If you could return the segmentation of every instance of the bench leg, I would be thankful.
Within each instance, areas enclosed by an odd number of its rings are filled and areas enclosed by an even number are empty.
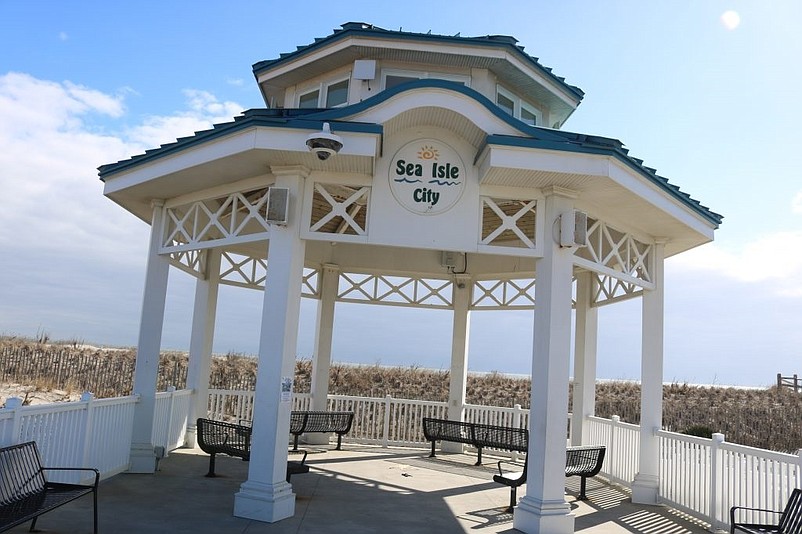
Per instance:
[[[33,519],[30,527],[29,532],[33,532],[37,531],[35,529],[36,523],[38,519],[38,516]]]
[[[295,434],[294,436],[294,440],[293,451],[297,451],[298,449],[298,443],[300,435],[301,434]]]
[[[98,534],[98,523],[97,500],[97,490],[96,488],[93,492],[94,515],[94,531],[93,529],[94,534]]]
[[[215,454],[213,453],[210,456],[209,469],[208,473],[204,476],[209,477],[216,477],[215,470]]]
[[[587,500],[586,491],[586,476],[582,475],[584,476],[581,476],[580,493],[578,497],[578,500]]]
[[[513,513],[515,507],[517,503],[517,487],[513,486],[511,486],[511,494],[509,508],[505,511],[508,513]]]
[[[435,440],[432,440],[431,448],[431,452],[429,456],[430,458],[436,456],[435,453]]]
[[[336,450],[341,450],[341,446],[342,434],[338,434]]]
[[[477,461],[474,465],[478,466],[482,465],[482,447],[477,447],[478,449],[478,454]]]

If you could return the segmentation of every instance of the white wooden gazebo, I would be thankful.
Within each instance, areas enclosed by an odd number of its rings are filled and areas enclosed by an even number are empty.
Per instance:
[[[105,195],[152,226],[134,388],[139,396],[131,446],[131,472],[154,472],[157,460],[151,433],[169,267],[179,268],[197,277],[191,342],[189,387],[196,389],[195,416],[205,416],[218,287],[227,284],[264,290],[250,472],[235,498],[234,515],[271,522],[294,515],[295,497],[285,478],[291,393],[301,297],[319,300],[314,363],[313,408],[325,409],[336,302],[357,302],[451,309],[453,322],[449,418],[460,419],[464,405],[470,311],[481,308],[533,308],[534,331],[528,484],[514,517],[514,527],[524,532],[573,533],[573,516],[564,496],[565,421],[567,417],[573,309],[576,313],[573,440],[582,443],[584,419],[594,411],[597,308],[624,299],[642,297],[642,404],[640,469],[632,484],[634,501],[656,504],[659,484],[656,429],[661,427],[662,396],[664,259],[712,240],[722,219],[632,157],[618,140],[567,132],[560,128],[581,102],[583,92],[555,75],[506,36],[458,37],[391,31],[360,23],[348,23],[325,38],[252,68],[267,107],[247,111],[232,121],[99,170]]]

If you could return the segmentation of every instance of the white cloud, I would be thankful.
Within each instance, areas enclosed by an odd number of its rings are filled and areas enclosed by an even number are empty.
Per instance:
[[[671,266],[684,270],[714,271],[722,276],[745,283],[768,283],[771,292],[778,295],[794,297],[802,297],[802,232],[777,232],[743,244],[738,250],[727,250],[714,243],[703,246],[670,259]]]
[[[0,212],[0,244],[6,253],[23,255],[66,254],[83,256],[89,266],[93,260],[108,263],[134,261],[141,266],[141,246],[147,238],[147,227],[103,196],[97,166],[128,158],[144,150],[209,127],[212,123],[231,120],[242,108],[231,102],[218,102],[211,94],[192,91],[186,93],[189,109],[168,117],[151,117],[124,137],[100,133],[108,128],[108,123],[125,115],[124,97],[105,94],[99,91],[69,82],[61,83],[37,79],[23,72],[0,75],[0,175],[0,185],[4,198],[4,208]],[[101,122],[106,128],[96,128]]]
[[[791,204],[792,212],[798,214],[802,214],[802,190],[797,192],[792,200]]]
[[[178,138],[190,135],[195,132],[209,128],[212,124],[231,121],[234,117],[242,112],[242,107],[237,103],[228,101],[221,102],[212,94],[204,91],[190,90],[185,90],[184,94],[186,98],[188,109],[169,116],[151,116],[146,118],[144,122],[127,132],[127,138],[145,148],[150,148],[174,141]]]

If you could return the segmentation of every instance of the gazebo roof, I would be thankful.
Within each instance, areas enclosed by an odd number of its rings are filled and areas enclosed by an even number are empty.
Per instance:
[[[385,135],[385,125],[349,120],[403,93],[430,89],[439,90],[446,89],[469,98],[480,105],[496,118],[511,127],[515,134],[482,132],[477,148],[479,153],[491,146],[524,148],[608,157],[614,159],[670,196],[717,229],[724,217],[706,207],[646,165],[643,161],[630,155],[622,142],[617,139],[527,125],[503,112],[485,97],[472,89],[453,82],[429,79],[412,82],[384,91],[365,101],[346,107],[329,110],[305,109],[249,109],[232,121],[215,125],[211,128],[125,160],[99,167],[99,177],[105,182],[118,175],[149,164],[155,161],[189,151],[253,128],[266,128],[277,134],[284,130],[318,131],[324,122],[331,122],[333,130],[341,134],[363,134],[380,137]],[[301,143],[295,149],[312,167],[315,161],[307,152],[306,147]],[[138,214],[148,221],[148,209]],[[527,185],[525,181],[514,184],[519,187]]]

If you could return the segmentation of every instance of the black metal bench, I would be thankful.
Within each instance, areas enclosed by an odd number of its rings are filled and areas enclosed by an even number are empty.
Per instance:
[[[730,508],[730,530],[731,534],[738,532],[753,534],[769,533],[786,534],[802,534],[802,489],[796,488],[792,493],[783,511],[769,510],[736,506]],[[736,515],[740,515],[744,512],[763,514],[773,514],[778,517],[778,522],[774,524],[764,524],[749,522],[736,522]]]
[[[586,478],[594,476],[599,472],[602,466],[605,453],[605,446],[584,446],[580,447],[569,447],[566,451],[566,461],[565,472],[566,476],[581,476],[581,487],[578,500],[587,500],[585,492],[586,488]],[[528,461],[524,462],[522,471],[504,472],[501,466],[506,463],[517,467],[521,465],[503,461],[498,462],[499,474],[493,476],[493,481],[511,487],[510,503],[507,512],[512,513],[517,501],[517,488],[526,483]]]
[[[36,442],[32,441],[16,445],[0,448],[0,533],[32,519],[30,531],[34,531],[38,517],[43,514],[92,492],[94,509],[93,519],[94,523],[94,534],[98,533],[97,492],[100,474],[95,468],[43,467]],[[45,471],[83,471],[93,474],[93,484],[79,484],[52,482],[47,480]]]
[[[337,433],[337,443],[336,450],[341,450],[342,437],[350,431],[353,422],[354,412],[348,411],[292,411],[290,419],[290,432],[294,437],[293,451],[297,451],[299,438],[304,433],[318,432],[323,433]]]
[[[586,500],[586,479],[594,476],[598,474],[602,467],[606,450],[606,446],[597,446],[580,446],[567,448],[566,453],[566,461],[565,474],[567,477],[574,476],[581,476],[580,492],[577,500]]]
[[[198,444],[203,451],[210,455],[209,470],[205,477],[215,477],[215,454],[224,454],[234,457],[238,457],[247,462],[250,458],[251,427],[249,426],[214,420],[197,418],[197,427]]]
[[[482,465],[482,451],[484,447],[526,453],[528,449],[528,430],[521,428],[510,427],[432,418],[423,418],[423,430],[426,440],[431,442],[431,452],[429,457],[435,457],[435,441],[447,441],[468,444],[477,449],[477,461],[475,465]]]
[[[237,424],[200,418],[197,420],[198,438],[198,444],[203,451],[210,455],[209,472],[204,476],[215,477],[215,454],[222,454],[242,458],[243,461],[250,461],[251,428],[250,424]],[[288,460],[286,475],[286,481],[289,482],[293,474],[309,473],[309,466],[305,463],[308,451],[304,451],[302,460]]]

